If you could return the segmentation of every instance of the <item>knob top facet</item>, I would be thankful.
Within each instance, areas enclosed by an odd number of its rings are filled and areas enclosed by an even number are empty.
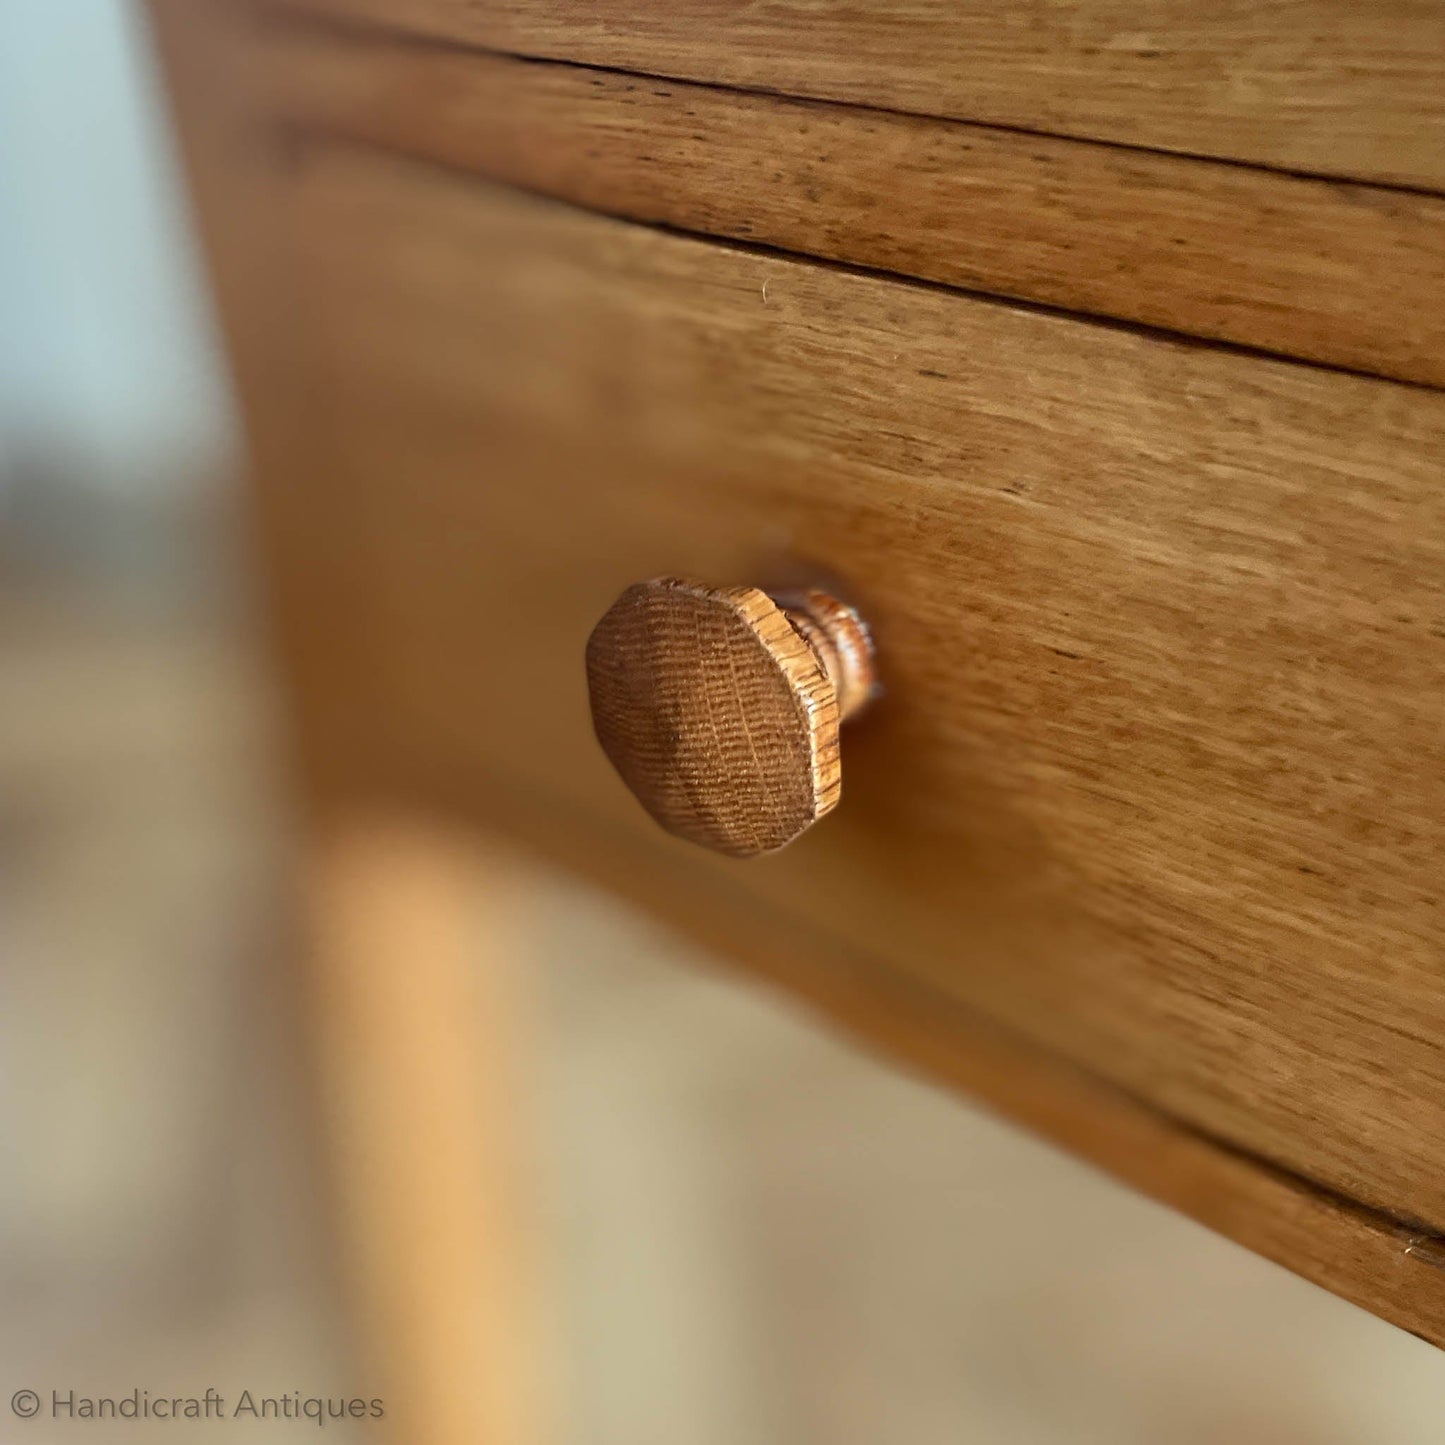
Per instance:
[[[858,708],[871,690],[871,650],[866,630],[853,610],[820,592],[800,592],[775,598],[752,586],[714,588],[681,579],[662,578],[630,586],[599,621],[587,644],[587,670],[594,729],[605,753],[642,805],[667,831],[730,856],[750,856],[779,849],[833,809],[842,791],[838,732],[843,715]]]

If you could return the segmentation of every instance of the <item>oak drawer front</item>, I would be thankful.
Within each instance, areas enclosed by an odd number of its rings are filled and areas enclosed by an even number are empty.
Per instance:
[[[1445,1224],[1445,1189],[1430,1142],[1445,1137],[1445,993],[1438,886],[1444,852],[1445,502],[1438,485],[1445,397],[1415,388],[1234,354],[653,231],[398,161],[318,147],[304,153],[293,192],[302,271],[298,321],[316,454],[308,480],[336,565],[327,587],[333,634],[353,649],[347,732],[459,803],[512,793],[546,801],[559,836],[583,827],[641,861],[637,878],[695,875],[836,950],[840,968],[886,969],[981,1012],[1190,1124],[1396,1215]],[[780,856],[729,864],[661,836],[611,773],[590,733],[581,652],[591,626],[626,583],[663,572],[721,581],[826,579],[863,607],[875,628],[886,696],[845,738],[841,809]]]
[[[846,4],[806,0],[720,5],[714,0],[655,0],[644,7],[618,0],[524,0],[280,0],[285,9],[524,56],[579,62],[647,75],[697,80],[1166,151],[1238,160],[1300,171],[1435,188],[1445,187],[1445,10],[1420,0],[1304,0],[1264,7],[1241,0],[1199,0],[1153,8],[1127,0],[1047,0],[1024,11],[1004,0],[867,0]]]
[[[1445,197],[924,117],[512,57],[338,27],[251,18],[227,49],[274,123],[430,160],[619,217],[1109,318],[1395,378],[1445,387]]]

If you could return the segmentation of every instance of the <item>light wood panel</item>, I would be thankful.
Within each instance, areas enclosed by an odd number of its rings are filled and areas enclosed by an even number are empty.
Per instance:
[[[256,42],[257,88],[277,115],[295,123],[423,156],[618,215],[785,249],[1438,385],[1445,379],[1445,199],[979,127],[736,92],[299,27],[267,26]]]
[[[538,1179],[529,1104],[539,1093],[531,1056],[529,879],[513,860],[421,821],[383,816],[337,816],[310,840],[305,893],[309,938],[303,963],[313,1007],[310,1028],[335,1191],[337,1235],[348,1265],[355,1328],[377,1374],[386,1438],[409,1445],[539,1445],[555,1436],[541,1382],[548,1377]]]
[[[1445,188],[1445,9],[1429,0],[1290,0],[1263,6],[1248,0],[1045,0],[1023,8],[1006,0],[871,0],[848,4],[785,0],[765,4],[662,0],[646,5],[604,0],[282,0],[290,9],[428,34],[506,52],[825,99],[1339,176]]]
[[[366,686],[387,699],[374,742],[456,798],[492,771],[566,809],[591,809],[661,862],[675,850],[617,783],[589,734],[581,651],[592,625],[626,582],[671,570],[716,580],[822,580],[861,605],[876,631],[885,697],[846,737],[841,809],[783,854],[739,868],[698,855],[676,866],[720,878],[751,902],[971,1007],[1191,1125],[1400,1218],[1445,1222],[1445,1190],[1432,1143],[1445,1135],[1445,1004],[1439,878],[1445,840],[1445,499],[1439,481],[1445,398],[1431,392],[1210,350],[652,232],[414,167],[321,150],[299,181],[315,425],[333,447],[328,484],[366,539],[353,564],[368,607]]]

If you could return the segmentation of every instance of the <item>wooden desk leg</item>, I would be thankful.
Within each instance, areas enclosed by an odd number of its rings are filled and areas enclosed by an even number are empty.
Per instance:
[[[536,1218],[524,1137],[532,1092],[524,1080],[530,1032],[522,965],[527,949],[528,877],[505,854],[483,851],[423,826],[359,823],[332,828],[315,846],[308,879],[314,1019],[324,1125],[332,1147],[342,1257],[352,1271],[360,1339],[381,1372],[389,1437],[414,1445],[538,1445],[544,1439],[537,1348]]]

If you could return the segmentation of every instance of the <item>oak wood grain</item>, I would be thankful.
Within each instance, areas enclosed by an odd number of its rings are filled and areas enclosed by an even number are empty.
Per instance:
[[[1263,6],[1247,0],[1171,0],[1143,8],[1134,0],[1049,0],[1023,8],[1004,0],[871,0],[820,5],[809,0],[719,4],[714,0],[657,0],[645,6],[611,0],[283,0],[295,10],[401,29],[512,53],[810,97],[1344,177],[1445,189],[1445,9],[1429,0],[1294,0]]]
[[[590,709],[598,742],[641,805],[669,832],[731,857],[753,857],[785,846],[834,809],[841,794],[840,695],[820,652],[777,602],[756,586],[715,587],[683,579],[661,578],[631,585],[603,615],[587,640],[586,659]]]
[[[1241,344],[1410,380],[1445,386],[1445,199],[955,123],[763,96],[296,26],[267,25],[255,37],[256,87],[284,120],[423,156],[610,213]]]
[[[432,769],[416,756],[373,780],[434,816],[469,815],[645,910],[778,990],[780,1007],[802,1002],[890,1064],[957,1089],[1101,1167],[1125,1182],[1323,1287],[1439,1346],[1445,1346],[1445,1270],[1440,1236],[1360,1207],[1208,1138],[917,980],[877,966],[877,959],[785,912],[768,908],[739,884],[737,872],[703,875],[682,854],[663,854],[590,812],[475,765],[464,774]],[[970,1247],[987,1250],[990,1240],[977,1237]]]
[[[832,574],[846,581],[874,626],[886,696],[850,736],[848,807],[734,886],[763,907],[972,1008],[1188,1124],[1399,1218],[1445,1222],[1445,1190],[1430,1143],[1445,1131],[1445,1002],[1439,881],[1445,826],[1445,498],[1438,481],[1445,399],[1436,393],[1186,345],[657,233],[415,167],[320,149],[297,181],[313,422],[330,449],[323,471],[366,540],[353,563],[369,594],[366,685],[388,699],[371,745],[465,795],[479,768],[601,817],[668,857],[590,739],[580,648],[594,620],[626,581],[670,568],[705,577]],[[696,855],[701,874],[735,866]]]
[[[538,438],[533,428],[491,414],[460,420],[456,410],[474,400],[452,375],[432,402],[425,394],[433,371],[421,354],[398,358],[410,377],[379,426],[390,448],[369,475],[375,487],[394,493],[383,506],[331,428],[346,417],[345,398],[366,387],[311,372],[329,399],[317,408],[287,362],[305,376],[331,352],[302,356],[295,323],[305,313],[277,268],[257,262],[275,251],[283,229],[275,202],[286,172],[280,155],[235,121],[252,100],[236,82],[236,39],[217,8],[180,0],[152,0],[165,48],[229,338],[245,393],[271,596],[289,664],[285,672],[292,729],[312,741],[300,755],[307,792],[349,808],[364,797],[409,797],[434,815],[486,820],[619,892],[812,1004],[899,1063],[966,1090],[1205,1223],[1427,1339],[1445,1344],[1445,1272],[1425,1262],[1439,1246],[1399,1221],[1322,1192],[1165,1116],[1148,1087],[1134,1097],[961,1001],[959,988],[943,988],[890,966],[891,951],[826,930],[812,909],[777,906],[759,892],[757,873],[701,867],[696,857],[616,824],[608,803],[594,807],[580,800],[575,769],[565,769],[555,782],[512,773],[495,733],[465,743],[459,719],[442,728],[435,715],[441,688],[454,687],[456,707],[484,720],[495,700],[477,680],[474,657],[451,649],[476,640],[474,605],[503,599],[506,617],[515,615],[519,591],[509,573],[507,548],[537,537],[535,512],[519,495],[533,476],[567,466],[571,500],[587,502],[587,514],[569,527],[568,556],[549,572],[544,551],[530,558],[539,576],[519,600],[538,609],[541,643],[576,644],[586,604],[542,607],[580,549],[575,528],[595,520],[603,503],[585,487],[587,448],[577,437]],[[645,486],[671,502],[666,526],[643,526],[635,546],[625,541],[641,496],[629,495],[621,517],[608,519],[601,536],[630,555],[599,567],[589,589],[599,606],[626,569],[683,549],[700,563],[787,550],[788,528],[754,526],[729,508],[731,534],[708,552],[676,496],[690,469],[670,464]],[[969,866],[1000,850],[1014,860],[1038,861],[1039,849],[1020,848],[1020,829],[996,831],[987,850],[966,845],[1010,816],[995,804],[976,827],[954,810],[938,843],[955,875],[953,909],[969,912],[969,926],[938,952],[961,970],[960,943],[966,937],[975,955],[1001,911],[976,906],[987,894],[969,883]],[[407,346],[414,347],[432,325],[457,353],[497,344],[496,338],[467,331],[468,318],[495,308],[496,296],[473,296],[457,318],[428,318],[437,298],[397,293],[396,215],[390,206],[392,225],[369,260],[388,276],[389,314],[399,305],[410,317]],[[888,527],[849,541],[840,521],[819,544],[822,552],[887,560],[879,541],[907,539]],[[828,509],[827,486],[791,459],[784,470],[798,510],[822,517]],[[457,230],[460,211],[472,216],[464,229],[496,226],[495,197],[481,219],[456,191],[444,206],[436,194],[425,208],[444,233]],[[876,821],[910,824],[909,861],[929,857],[929,812],[914,800]],[[310,197],[303,225],[322,254],[345,241],[329,230],[336,198]],[[1139,510],[1137,477],[1100,511],[1115,529],[1150,522],[1150,509]],[[1388,948],[1373,961],[1381,996],[1403,999],[1418,965],[1395,971]],[[548,668],[543,691],[570,709],[553,718],[565,724],[582,700],[574,673]],[[1394,1142],[1422,1175],[1432,1153],[1429,1118],[1415,1119],[1425,1132],[1400,1131]],[[391,537],[377,527],[408,507],[401,493],[430,493],[433,499]],[[981,659],[985,672],[1028,662],[1030,650],[988,648]],[[577,370],[575,357],[563,390],[572,396],[601,384],[595,365]],[[896,691],[870,723],[897,739]],[[1438,999],[1426,992],[1416,1020],[1438,1037]],[[1005,540],[996,524],[985,538],[991,572],[997,573]],[[575,727],[563,726],[543,742],[585,748]],[[728,499],[715,491],[699,515],[711,527]],[[923,610],[921,628],[941,640],[960,631],[947,620],[936,627]],[[788,453],[811,444],[794,411]],[[512,653],[512,678],[535,684],[540,677]],[[486,557],[508,589],[477,577],[477,565]],[[512,521],[480,544],[479,519]],[[985,489],[963,490],[966,515],[987,500]],[[1001,495],[1023,501],[1023,481],[1003,477]],[[958,547],[940,570],[956,575],[969,561]],[[1322,966],[1306,988],[1328,989],[1335,975]],[[873,515],[850,506],[846,489],[839,501],[849,522]],[[1009,414],[994,406],[993,453]],[[1068,992],[1051,1002],[1041,979],[1039,1007],[1069,1006]],[[1211,908],[1219,913],[1231,878],[1223,873]],[[418,180],[403,177],[392,205],[413,193]],[[480,368],[475,387],[495,387],[495,369]],[[916,955],[919,935],[904,933],[899,952]],[[387,684],[411,679],[419,691],[399,696]],[[884,886],[907,870],[882,866],[877,881]],[[1359,861],[1379,867],[1390,857],[1386,848]],[[402,643],[420,653],[411,663],[394,651]],[[1186,593],[1198,596],[1198,570],[1187,577]],[[298,404],[309,430],[289,426]],[[1218,992],[1218,966],[1200,982]],[[989,787],[972,788],[974,802],[989,802]],[[529,303],[556,310],[545,291]],[[583,770],[590,786],[605,794],[599,776]],[[615,458],[598,485],[617,480]],[[956,805],[960,790],[952,785],[942,803]],[[572,349],[582,338],[571,332],[559,344]],[[920,508],[913,515],[926,530],[931,515]],[[407,635],[413,622],[439,630]],[[350,193],[344,210],[353,211],[363,198]],[[1422,687],[1435,683],[1426,657]],[[461,266],[452,235],[450,267]],[[1024,555],[1019,578],[1032,575]],[[1389,521],[1387,500],[1376,524]],[[1040,628],[1043,614],[1022,620]]]

